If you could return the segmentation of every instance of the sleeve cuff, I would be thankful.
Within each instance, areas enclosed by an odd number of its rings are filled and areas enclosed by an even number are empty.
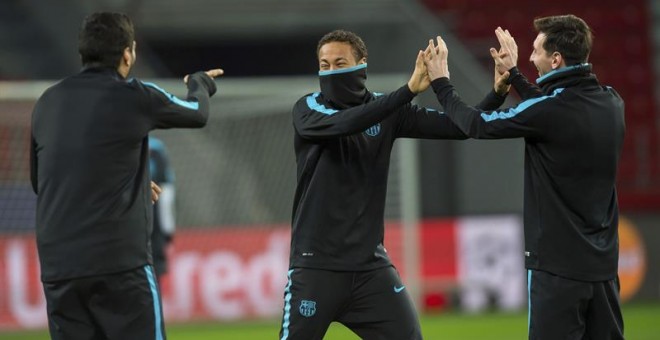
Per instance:
[[[197,79],[202,83],[203,83],[209,94],[209,97],[214,95],[216,93],[217,89],[215,82],[209,75],[202,71],[198,71],[190,75],[191,80],[193,77]]]
[[[507,91],[505,94],[501,95],[497,93],[494,89],[491,89],[491,91],[489,95],[490,96],[496,99],[504,101],[502,100],[505,100],[507,98],[510,91]]]
[[[450,79],[446,77],[442,77],[436,79],[431,82],[431,87],[432,85],[433,90],[436,94],[444,87],[450,84],[449,80]]]
[[[521,75],[519,69],[515,66],[508,71],[510,73],[508,79],[504,82],[508,85],[511,85],[514,79],[515,78]]]
[[[406,102],[409,102],[416,97],[417,94],[413,93],[410,89],[407,83],[398,90],[405,96],[406,100],[407,98]]]

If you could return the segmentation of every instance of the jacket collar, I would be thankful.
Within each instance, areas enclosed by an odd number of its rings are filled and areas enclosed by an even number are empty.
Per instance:
[[[573,86],[586,79],[598,83],[595,75],[591,73],[592,69],[592,65],[588,63],[584,63],[582,64],[574,65],[561,68],[552,71],[540,77],[536,80],[537,84],[542,88],[544,92],[551,92],[556,88]]]
[[[109,75],[121,80],[126,80],[119,73],[116,68],[110,67],[103,65],[97,64],[91,63],[93,64],[88,64],[83,66],[81,70],[81,73],[89,73],[104,74]]]
[[[589,63],[581,63],[583,64],[574,65],[560,68],[552,71],[536,79],[536,83],[540,86],[543,86],[548,83],[558,79],[578,74],[587,74],[591,73],[592,69],[592,65]]]

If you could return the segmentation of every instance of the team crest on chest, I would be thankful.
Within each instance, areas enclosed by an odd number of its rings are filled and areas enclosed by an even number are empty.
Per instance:
[[[379,135],[380,131],[381,131],[381,127],[380,123],[377,123],[377,124],[371,127],[364,131],[365,134],[371,137],[375,137],[375,136]]]
[[[300,314],[305,317],[310,317],[314,315],[315,315],[316,309],[316,303],[315,301],[307,300],[302,300],[300,303],[299,310]]]

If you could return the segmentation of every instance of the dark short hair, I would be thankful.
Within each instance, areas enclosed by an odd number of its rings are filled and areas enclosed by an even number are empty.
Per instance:
[[[128,16],[122,13],[104,12],[97,12],[86,17],[83,22],[79,35],[79,52],[84,66],[92,63],[110,67],[117,67],[126,48],[131,48],[135,39],[133,24]]]
[[[585,21],[575,15],[569,14],[567,15],[551,16],[534,19],[534,28],[539,33],[544,33],[546,37],[543,47],[548,53],[559,52],[568,66],[586,62],[591,51],[593,39],[592,31]]]
[[[317,48],[317,57],[319,53],[322,46],[328,43],[335,42],[340,42],[347,43],[351,45],[353,54],[357,62],[363,58],[367,58],[368,54],[366,46],[362,39],[356,34],[352,32],[344,30],[335,30],[329,33],[328,33],[321,38],[318,43]]]

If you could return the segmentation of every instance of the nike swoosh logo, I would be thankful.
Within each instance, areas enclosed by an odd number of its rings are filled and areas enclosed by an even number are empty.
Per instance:
[[[397,293],[399,293],[405,289],[405,286],[401,286],[401,287],[394,286],[393,289],[394,287],[394,292]]]

